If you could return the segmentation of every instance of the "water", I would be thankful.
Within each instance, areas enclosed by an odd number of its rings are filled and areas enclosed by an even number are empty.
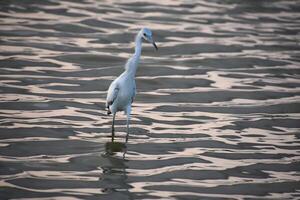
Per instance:
[[[132,1],[73,1],[65,0],[21,1],[13,0],[0,2],[1,44],[0,67],[0,199],[172,199],[300,199],[299,149],[300,107],[300,48],[299,44],[300,20],[300,4],[296,1],[198,1],[198,3],[186,1],[152,1],[140,3]],[[111,117],[106,115],[104,108],[106,91],[111,81],[123,71],[124,64],[133,52],[133,39],[138,30],[145,26],[152,29],[159,48],[157,53],[149,43],[144,45],[143,54],[137,76],[138,94],[134,103],[130,138],[126,148],[121,144],[117,153],[110,153]],[[126,120],[120,113],[117,117],[116,128],[117,142],[125,142]]]

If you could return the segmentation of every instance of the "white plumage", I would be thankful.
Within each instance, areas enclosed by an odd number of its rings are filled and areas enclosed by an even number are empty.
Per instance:
[[[152,37],[152,33],[150,29],[146,28],[142,28],[136,36],[135,41],[135,52],[131,58],[127,62],[125,67],[125,71],[117,78],[112,82],[109,88],[107,93],[106,104],[106,108],[108,109],[107,114],[113,114],[112,131],[112,143],[114,140],[114,125],[116,113],[119,111],[124,111],[127,116],[127,129],[126,142],[128,141],[129,131],[129,125],[131,109],[131,105],[133,101],[136,94],[135,76],[139,61],[142,49],[142,40],[144,39],[149,42],[153,44],[157,51],[157,47]]]

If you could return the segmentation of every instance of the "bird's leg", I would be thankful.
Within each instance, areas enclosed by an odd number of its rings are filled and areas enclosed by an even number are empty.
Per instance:
[[[115,117],[116,113],[113,113],[113,117],[112,128],[112,143],[114,141],[115,129],[114,130]]]
[[[126,144],[128,142],[129,132],[129,126],[130,118],[131,110],[131,106],[128,106],[126,110],[127,120],[127,129],[126,140]]]

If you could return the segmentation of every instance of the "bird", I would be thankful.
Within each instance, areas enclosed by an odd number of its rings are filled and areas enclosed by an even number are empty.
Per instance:
[[[136,95],[136,88],[135,77],[139,62],[142,51],[142,44],[143,40],[144,40],[152,44],[156,50],[159,50],[154,40],[152,35],[152,31],[148,28],[142,28],[137,34],[135,38],[135,51],[133,55],[127,60],[125,67],[125,71],[112,82],[109,87],[107,92],[106,105],[107,113],[108,115],[112,114],[113,117],[112,122],[112,135],[111,139],[114,143],[115,129],[114,129],[116,113],[123,110],[125,115],[126,113],[127,119],[126,123],[127,127],[126,142],[127,144],[129,133],[129,127],[131,110],[131,106],[133,102]]]

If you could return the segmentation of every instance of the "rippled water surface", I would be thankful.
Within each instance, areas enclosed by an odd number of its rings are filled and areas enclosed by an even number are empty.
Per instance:
[[[53,0],[9,0],[0,2],[0,110],[0,199],[170,199],[300,199],[300,78],[300,4],[296,1],[241,1],[237,0],[191,1],[160,1],[138,2],[133,1]],[[133,52],[133,39],[138,30],[145,26],[152,29],[159,49],[156,53],[149,44],[145,44],[136,80],[138,93],[133,106],[131,133],[126,149],[121,145],[121,150],[111,155],[111,116],[107,116],[104,107],[106,91],[111,81],[123,71],[124,64]],[[117,117],[116,128],[117,142],[125,142],[125,118],[121,112]]]

